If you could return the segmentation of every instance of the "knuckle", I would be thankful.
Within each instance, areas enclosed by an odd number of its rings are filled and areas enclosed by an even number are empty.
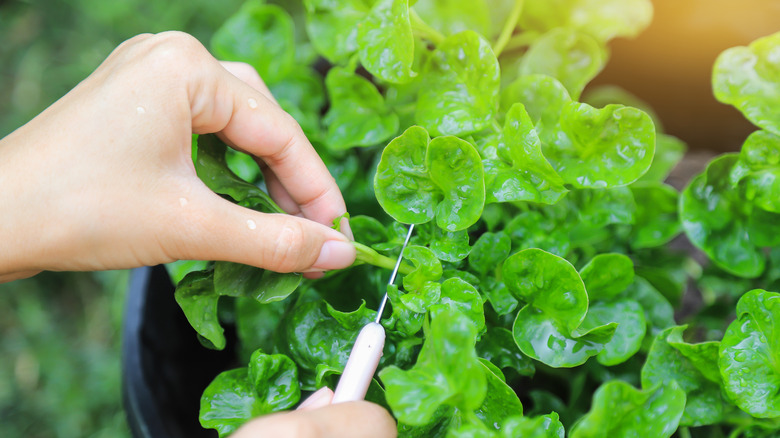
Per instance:
[[[150,60],[146,65],[163,70],[165,72],[184,72],[193,67],[202,60],[204,55],[208,53],[205,48],[197,39],[186,33],[175,31],[167,31],[150,36],[140,41],[144,46],[144,56]]]

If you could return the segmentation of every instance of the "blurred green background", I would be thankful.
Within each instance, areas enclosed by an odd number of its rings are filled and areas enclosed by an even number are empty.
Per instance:
[[[130,437],[121,406],[120,329],[128,275],[126,271],[95,273],[44,273],[30,279],[0,285],[0,438],[94,437]],[[164,1],[140,0],[0,0],[0,139],[28,121],[80,82],[122,41],[139,33],[181,30],[191,33],[207,46],[211,35],[227,17],[236,11],[242,0],[186,0]]]

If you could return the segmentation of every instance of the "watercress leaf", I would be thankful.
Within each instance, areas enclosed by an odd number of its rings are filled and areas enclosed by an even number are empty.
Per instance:
[[[604,345],[611,339],[618,324],[612,323],[594,328],[589,331],[576,333],[567,330],[566,321],[560,322],[561,317],[552,312],[546,313],[528,304],[519,311],[513,326],[513,335],[519,348],[524,354],[553,368],[578,366],[586,362],[588,358],[596,355],[604,349]]]
[[[386,367],[378,373],[385,387],[387,400],[399,422],[410,425],[425,425],[431,422],[438,408],[445,404],[469,411],[479,408],[484,401],[487,389],[487,381],[485,368],[479,361],[474,348],[477,332],[471,320],[456,309],[445,309],[433,317],[416,364],[410,369],[405,371],[395,366]]]
[[[396,332],[405,338],[409,338],[415,335],[422,327],[425,320],[427,308],[431,299],[436,297],[430,297],[438,291],[432,288],[422,290],[421,292],[417,293],[418,297],[402,299],[403,295],[396,285],[388,285],[387,290],[388,295],[393,311],[390,318],[382,322],[386,329]],[[415,309],[410,308],[409,306],[415,307]],[[440,296],[440,287],[438,292]]]
[[[661,182],[665,180],[674,168],[681,160],[687,149],[687,145],[681,140],[673,136],[656,132],[656,145],[655,152],[651,166],[645,174],[640,177],[639,181]],[[658,123],[654,117],[655,128],[660,131]]]
[[[320,124],[321,112],[325,102],[325,92],[322,79],[310,69],[293,69],[282,78],[272,83],[267,84],[272,94],[282,108],[293,116],[310,139],[319,139],[321,135],[321,128]],[[334,175],[338,181],[340,179]]]
[[[600,45],[597,41],[587,34],[572,29],[558,28],[545,33],[532,44],[520,62],[520,75],[539,74],[545,74],[556,78],[565,86],[571,96],[575,99],[579,98],[585,86],[601,71],[607,60],[606,48]]]
[[[737,319],[728,326],[720,345],[718,364],[723,381],[723,388],[730,399],[740,408],[754,417],[763,418],[771,418],[780,417],[780,371],[776,368],[780,360],[780,294],[759,289],[755,289],[746,293],[737,304]]]
[[[523,103],[543,142],[548,141],[547,135],[554,135],[555,129],[558,124],[563,108],[572,101],[569,93],[561,82],[551,76],[540,74],[531,74],[521,76],[501,91],[501,109],[506,112],[516,103]]]
[[[652,119],[657,131],[657,151],[655,159],[658,155],[658,142],[660,142],[661,134],[664,131],[662,122],[659,117],[650,104],[623,88],[616,85],[606,84],[604,85],[595,85],[587,89],[582,96],[580,100],[585,103],[597,108],[602,108],[609,104],[620,104],[636,108],[641,110],[648,114]],[[670,136],[665,137],[674,138]]]
[[[361,304],[360,308],[350,314],[341,314],[332,309],[323,300],[296,305],[284,318],[275,340],[275,350],[287,355],[298,365],[302,388],[306,390],[315,389],[315,380],[317,365],[324,364],[343,369],[356,337],[362,326],[374,319],[376,313],[365,308],[365,303]]]
[[[497,428],[503,429],[503,421],[508,418],[523,414],[523,407],[521,402],[513,389],[506,384],[500,371],[493,369],[488,361],[480,360],[481,363],[484,368],[487,385],[487,389],[484,401],[480,407],[476,409],[475,414],[482,421],[483,425],[494,431]],[[486,436],[483,434],[475,437],[481,437]]]
[[[227,146],[215,135],[200,135],[198,138],[196,159],[194,161],[194,165],[197,175],[209,189],[219,194],[229,196],[238,203],[251,204],[252,208],[264,212],[283,213],[284,211],[276,205],[269,195],[257,187],[243,180],[228,168],[225,156]]]
[[[635,267],[635,274],[645,279],[673,305],[678,305],[686,288],[689,277],[686,267],[690,262],[688,255],[661,247],[634,253]]]
[[[499,88],[499,65],[489,43],[473,31],[463,31],[447,38],[440,44],[425,65],[422,83],[417,103],[416,116],[417,123],[425,127],[434,135],[458,135],[472,133],[483,129],[488,126],[497,109]]]
[[[564,438],[565,430],[556,412],[551,412],[550,414],[532,417],[512,417],[507,419],[502,425],[502,437],[507,438],[515,438],[519,437],[528,438]]]
[[[439,302],[441,295],[441,284],[436,282],[429,281],[420,288],[405,294],[399,296],[402,305],[416,313],[424,314],[431,306]]]
[[[415,245],[410,245],[404,251],[403,257],[413,263],[415,270],[403,277],[403,287],[408,291],[416,291],[421,290],[426,283],[438,281],[441,277],[442,273],[442,269],[440,261],[429,248]]]
[[[178,260],[173,262],[167,263],[165,265],[166,270],[171,279],[174,284],[178,284],[185,276],[191,272],[205,270],[210,267],[210,261],[192,260]]]
[[[701,373],[703,377],[716,384],[720,387],[722,380],[718,366],[720,342],[716,341],[703,342],[695,344],[691,344],[684,341],[682,335],[684,330],[672,330],[666,338],[666,342],[680,353]]]
[[[780,137],[767,131],[757,131],[748,136],[742,147],[739,158],[730,175],[731,184],[735,186],[739,184],[744,187],[745,198],[762,209],[776,213],[780,213]]]
[[[680,424],[688,426],[699,426],[716,423],[722,421],[726,404],[722,397],[719,385],[705,378],[692,361],[671,345],[670,339],[678,340],[678,344],[691,345],[682,343],[682,336],[685,326],[669,327],[660,333],[653,342],[646,361],[641,370],[642,387],[649,388],[659,384],[665,385],[674,380],[686,394],[686,405]],[[717,358],[717,343],[707,343],[715,345],[716,360]]]
[[[429,140],[428,134],[422,127],[412,126],[405,131],[402,135],[392,140],[384,149],[377,170],[374,182],[374,188],[378,202],[387,213],[399,222],[413,224],[419,224],[427,222],[435,217],[435,207],[443,197],[439,189],[429,177],[426,165],[426,156]]]
[[[265,303],[282,300],[295,291],[301,281],[302,277],[300,273],[279,273],[237,263],[227,262],[216,262],[214,270],[214,289],[221,295],[253,298],[261,303]]]
[[[539,211],[529,210],[514,217],[507,225],[504,230],[512,240],[513,248],[525,249],[530,248],[539,248],[559,256],[564,256],[569,253],[571,246],[569,235],[571,224],[565,221],[557,221],[546,216]]]
[[[449,231],[438,227],[433,227],[433,236],[430,243],[430,248],[439,260],[450,262],[457,262],[467,257],[470,253],[472,249],[469,243],[469,236],[467,230]]]
[[[748,120],[760,127],[780,136],[780,107],[776,104],[780,98],[780,60],[777,55],[777,51],[780,46],[780,32],[753,41],[750,45],[731,48],[721,53],[716,60],[713,70],[713,88],[715,96],[721,102],[732,105],[739,109]]]
[[[670,438],[678,426],[685,404],[685,392],[674,382],[640,391],[629,384],[618,379],[604,384],[596,390],[590,411],[575,424],[571,431],[571,438],[582,438],[612,436],[640,436],[648,438]]]
[[[535,372],[535,367],[532,361],[520,351],[514,341],[512,332],[502,327],[490,326],[486,334],[482,336],[476,347],[479,356],[489,361],[501,369],[510,368],[514,370],[519,374],[525,376],[532,377]]]
[[[679,193],[672,187],[663,183],[643,182],[637,182],[630,186],[636,205],[635,219],[630,240],[631,248],[638,249],[660,246],[667,243],[680,233],[682,229],[678,215]]]
[[[653,7],[651,1],[646,0],[527,0],[524,7],[521,23],[524,29],[542,31],[559,27],[566,27],[580,30],[588,33],[602,43],[616,37],[634,37],[648,26],[653,16]]]
[[[287,300],[269,303],[261,303],[251,298],[238,298],[235,303],[235,324],[240,348],[239,359],[247,362],[254,351],[259,349],[270,353],[273,349],[273,339],[283,317],[288,304]]]
[[[606,366],[613,366],[624,362],[640,350],[646,331],[646,322],[642,308],[636,301],[628,299],[619,299],[607,302],[599,301],[590,304],[587,315],[578,331],[603,326],[610,323],[618,323],[611,339],[597,355],[598,362]]]
[[[410,21],[408,0],[378,0],[374,5],[369,15],[359,24],[357,35],[358,51],[361,63],[372,74],[382,80],[394,83],[402,83],[410,81],[416,74],[412,70],[412,65],[414,61],[414,38]]]
[[[606,188],[626,185],[638,179],[650,167],[655,147],[655,130],[651,119],[647,114],[637,109],[620,105],[609,105],[600,110],[581,103],[571,102],[563,106],[560,118],[560,126],[558,134],[552,142],[543,144],[544,155],[563,178],[565,182],[579,188]]]
[[[523,105],[519,103],[513,105],[507,113],[502,135],[498,144],[497,152],[498,158],[484,160],[487,191],[487,202],[527,201],[550,204],[554,204],[567,192],[560,177],[542,154],[541,143],[532,122]]]
[[[667,299],[645,279],[635,275],[634,281],[624,292],[621,296],[627,298],[637,301],[642,307],[648,326],[648,335],[656,336],[662,330],[675,324],[674,315],[674,309]]]
[[[269,355],[257,350],[250,359],[249,366],[220,373],[203,392],[200,403],[200,423],[203,427],[216,429],[221,437],[229,435],[244,423],[257,416],[274,412],[292,407],[301,398],[296,366],[289,357],[282,355]]]
[[[604,253],[597,255],[590,260],[579,272],[590,300],[608,300],[612,299],[625,290],[634,280],[634,268],[633,263],[630,258],[622,254],[614,253]]]
[[[217,311],[218,307],[219,294],[215,291],[214,284],[213,270],[189,272],[177,285],[174,295],[176,301],[181,308],[190,324],[198,333],[209,341],[216,349],[221,350],[226,346],[226,339],[224,335],[224,331],[219,322]]]
[[[479,284],[480,290],[488,300],[495,311],[499,315],[504,315],[508,314],[516,309],[519,303],[517,299],[512,294],[507,286],[501,281],[496,280],[493,276],[485,276],[482,280],[475,284]]]
[[[322,364],[324,365],[318,366],[316,380],[316,387],[319,388],[326,386],[332,389],[336,388],[339,382],[339,378],[342,374],[343,368],[336,368]],[[389,410],[389,407],[386,402],[384,394],[384,390],[376,379],[372,379],[368,387],[364,400],[377,404]]]
[[[254,67],[266,83],[274,83],[283,78],[292,71],[295,64],[294,23],[288,12],[276,5],[271,5],[255,0],[251,0],[244,3],[238,12],[229,18],[224,23],[214,34],[211,41],[211,49],[215,57],[222,60],[246,62]]]
[[[509,255],[511,248],[511,240],[508,235],[502,232],[495,233],[491,232],[485,232],[479,236],[473,247],[468,259],[469,266],[475,271],[483,276],[498,269],[500,265]]]
[[[536,310],[527,309],[527,313],[541,313],[555,318],[557,323],[561,325],[565,332],[570,332],[578,327],[584,318],[588,308],[588,297],[584,283],[574,267],[565,259],[540,249],[531,248],[517,252],[505,260],[502,268],[503,280],[514,295],[533,306]]]
[[[725,154],[709,163],[705,172],[695,177],[680,195],[679,212],[683,227],[691,243],[703,251],[721,268],[732,274],[748,278],[757,277],[765,269],[765,257],[757,246],[749,232],[749,222],[752,212],[750,206],[741,199],[737,190],[733,189],[729,182],[729,173],[738,159],[736,154]]]
[[[594,228],[601,228],[610,224],[631,224],[635,223],[636,203],[630,188],[625,187],[616,187],[607,189],[574,189],[568,199],[573,205],[571,209],[576,213],[581,223],[588,231]]]
[[[386,242],[388,239],[388,234],[386,228],[376,219],[370,216],[361,215],[357,215],[349,218],[349,224],[355,238],[355,241],[363,243],[370,246],[379,243]]]
[[[306,8],[306,27],[309,38],[315,49],[331,63],[338,64],[343,62],[358,50],[357,33],[360,24],[370,12],[372,3],[362,0],[347,0],[343,1],[323,0],[303,0]]]
[[[330,98],[330,108],[322,120],[327,128],[326,143],[331,149],[338,150],[348,149],[357,146],[369,146],[377,144],[387,139],[396,133],[399,127],[398,116],[386,107],[383,97],[372,83],[367,79],[343,68],[333,68],[328,73],[325,81],[328,94]]]
[[[431,181],[442,191],[444,197],[435,208],[436,224],[447,231],[456,231],[465,229],[477,222],[481,215],[485,200],[485,188],[483,167],[479,154],[470,143],[453,136],[436,137],[429,143],[425,161]]]
[[[447,312],[451,309],[457,309],[471,321],[479,332],[483,331],[485,327],[485,319],[483,303],[482,299],[478,291],[470,284],[460,278],[455,277],[445,280],[441,285],[441,295],[439,304],[432,306],[430,310],[432,315],[437,315],[442,312]]]
[[[423,21],[446,35],[451,35],[466,30],[472,30],[482,35],[488,36],[490,31],[490,13],[494,6],[492,1],[489,7],[487,0],[418,0],[413,7]]]

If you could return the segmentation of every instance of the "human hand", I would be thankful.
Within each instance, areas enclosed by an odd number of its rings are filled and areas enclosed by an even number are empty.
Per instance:
[[[42,270],[100,270],[152,265],[181,259],[234,261],[282,272],[314,272],[345,267],[353,262],[356,253],[346,237],[326,226],[347,210],[339,189],[296,122],[277,105],[255,71],[249,65],[217,62],[196,39],[176,31],[135,37],[120,45],[88,78],[30,122],[0,141],[0,203],[3,213],[0,228],[0,282],[25,277]],[[236,206],[214,194],[197,178],[191,159],[191,135],[215,132],[234,148],[254,155],[263,170],[270,194],[289,215],[264,214]]]
[[[334,393],[325,387],[312,394],[296,411],[284,412],[261,417],[248,422],[229,438],[263,438],[267,437],[312,438],[359,438],[363,437],[380,438],[395,438],[397,434],[396,425],[389,413],[377,405],[364,401],[330,404]]]

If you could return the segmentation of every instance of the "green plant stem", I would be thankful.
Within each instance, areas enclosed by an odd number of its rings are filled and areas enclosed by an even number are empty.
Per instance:
[[[515,0],[514,5],[507,18],[503,28],[493,48],[496,57],[498,57],[505,48],[510,40],[518,21],[522,11],[524,0]]]
[[[429,40],[436,45],[441,44],[445,39],[444,35],[424,22],[420,16],[416,12],[413,8],[409,8],[411,26],[413,31],[416,35]]]
[[[682,438],[691,438],[691,434],[689,429],[687,427],[683,427],[679,429],[679,437]]]
[[[376,251],[367,246],[357,242],[353,242],[357,252],[356,260],[356,264],[365,263],[392,270],[395,266],[396,260],[380,254]],[[398,272],[405,275],[411,273],[414,269],[412,266],[406,263],[402,262],[399,268]]]

